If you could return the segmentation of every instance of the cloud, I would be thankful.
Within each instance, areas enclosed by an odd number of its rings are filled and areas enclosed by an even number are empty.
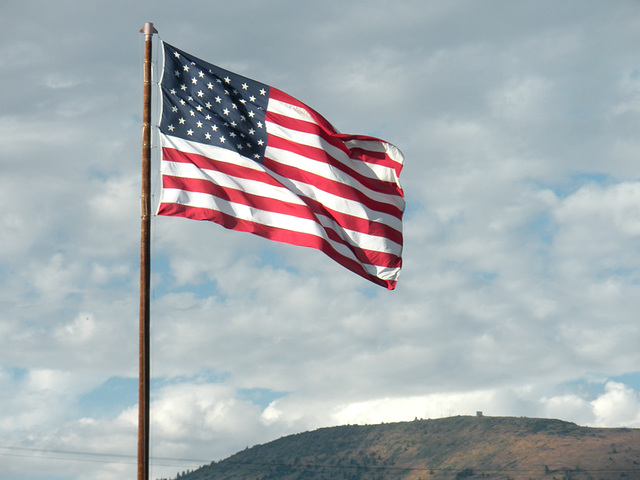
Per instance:
[[[152,219],[152,294],[153,454],[160,457],[212,460],[285,434],[342,423],[393,421],[463,414],[546,416],[597,426],[638,426],[638,386],[627,380],[639,363],[638,237],[640,233],[637,124],[640,77],[632,46],[638,42],[636,1],[587,8],[575,1],[524,5],[501,2],[321,2],[310,6],[292,2],[194,3],[188,11],[170,1],[97,4],[72,1],[63,16],[58,5],[26,0],[4,4],[0,32],[2,174],[0,181],[0,387],[1,432],[6,446],[46,450],[4,456],[0,480],[13,475],[91,480],[124,478],[135,469],[138,306],[141,59],[139,28],[152,20],[165,40],[195,54],[285,90],[322,112],[341,131],[379,136],[398,145],[407,158],[402,180],[406,196],[404,268],[396,291],[390,292],[368,284],[314,250],[282,245],[206,223],[164,217]],[[195,465],[166,460],[157,464],[157,476],[169,477]],[[121,455],[107,458],[53,454],[56,450]],[[158,194],[158,152],[153,149],[154,195]],[[247,17],[262,19],[245,30]]]
[[[605,392],[591,403],[596,419],[596,424],[601,425],[623,427],[636,427],[640,426],[640,393],[625,385],[617,382],[608,382],[605,387]]]

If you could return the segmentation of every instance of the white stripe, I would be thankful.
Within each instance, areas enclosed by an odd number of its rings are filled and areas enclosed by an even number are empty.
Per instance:
[[[374,191],[364,186],[352,178],[345,175],[338,176],[341,172],[335,170],[328,165],[309,159],[302,155],[268,146],[264,156],[281,164],[286,165],[315,174],[332,181],[336,181],[360,192],[367,197],[378,202],[389,204],[403,211],[405,202],[402,196],[396,195],[386,194]]]
[[[344,228],[331,218],[311,210],[295,193],[283,187],[277,187],[257,181],[228,175],[214,170],[203,170],[194,165],[180,162],[163,161],[163,168],[164,174],[178,177],[205,180],[223,187],[238,190],[245,193],[274,199],[284,202],[303,206],[314,215],[322,226],[333,230],[346,242],[358,248],[400,255],[403,247],[386,238]],[[166,198],[165,193],[175,190],[163,188],[161,194],[161,203],[173,203],[172,197]],[[215,195],[198,192],[192,192],[193,195],[203,196],[209,196],[216,201]],[[300,219],[305,221],[309,219]]]
[[[304,202],[295,194],[290,190],[284,186],[280,187],[264,183],[260,181],[227,175],[216,170],[206,169],[202,169],[192,164],[180,162],[163,161],[162,169],[163,175],[167,175],[184,178],[198,179],[205,180],[225,188],[235,189],[256,195],[271,198],[280,201],[305,206]]]
[[[164,135],[161,135],[162,145],[189,153],[210,156],[218,161],[250,168],[259,172],[264,172],[281,183],[283,187],[278,187],[258,181],[229,175],[210,169],[201,169],[193,164],[178,162],[162,161],[162,174],[181,177],[207,180],[222,187],[231,188],[251,194],[299,205],[305,205],[299,195],[313,198],[330,209],[366,220],[376,221],[402,232],[402,222],[394,216],[371,210],[359,202],[346,199],[318,189],[314,186],[286,178],[267,170],[263,166],[232,151],[222,148],[202,144]],[[402,246],[386,238],[344,228],[326,216],[313,212],[323,226],[331,228],[344,240],[358,248],[401,255]],[[171,189],[161,189],[161,203],[174,203],[171,199],[165,196]],[[210,195],[193,192],[192,195],[210,197]],[[310,222],[310,220],[283,215],[287,217]],[[325,235],[321,235],[333,244],[335,244]],[[201,208],[211,208],[203,204]],[[250,218],[239,217],[250,221]],[[288,229],[297,230],[293,228],[283,227]]]
[[[359,148],[364,150],[373,152],[384,153],[401,166],[404,164],[404,156],[397,147],[387,142],[371,140],[360,140],[355,139],[344,142],[350,148]]]
[[[233,217],[266,226],[308,234],[325,239],[340,254],[355,261],[360,263],[349,248],[342,243],[330,240],[322,227],[314,221],[297,217],[291,217],[285,214],[264,211],[228,201],[206,194],[175,189],[163,189],[164,203],[173,203],[198,208],[204,208],[218,211]],[[384,279],[393,279],[393,271],[396,276],[400,269],[365,264],[361,264],[368,273]]]
[[[382,165],[364,162],[358,159],[352,159],[343,151],[328,142],[317,135],[290,129],[273,122],[266,121],[267,133],[290,141],[298,144],[321,149],[329,153],[332,158],[341,163],[362,176],[377,181],[381,181],[398,184],[398,178],[395,169]],[[332,171],[330,166],[325,164],[325,170]],[[342,175],[348,175],[340,171],[336,171]],[[316,163],[323,164],[316,160]]]
[[[250,168],[256,171],[264,171],[284,185],[285,191],[290,190],[296,195],[312,198],[324,205],[329,209],[359,218],[383,223],[400,232],[402,231],[402,221],[393,215],[373,210],[359,202],[351,200],[320,190],[314,186],[301,182],[292,180],[275,174],[258,163],[227,149],[197,143],[161,134],[162,145],[171,148],[186,152],[205,156],[209,158],[214,158],[218,161]],[[203,178],[199,176],[193,176],[193,171],[184,170],[185,174],[179,173],[175,165],[172,175],[195,178]],[[392,197],[395,201],[395,205],[402,210],[404,206],[404,199],[400,197]],[[267,191],[247,189],[253,193],[264,196],[271,196]],[[279,150],[275,153],[270,153],[269,156],[278,157],[279,160],[291,152],[285,152],[281,155]],[[207,174],[211,176],[219,172],[208,170]],[[162,170],[170,163],[162,161]],[[284,200],[294,203],[298,203],[299,199],[294,200]],[[185,164],[181,164],[179,168],[190,168]],[[288,163],[298,168],[293,160]],[[306,161],[305,163],[318,163]],[[269,146],[267,152],[271,151]],[[289,193],[282,193],[286,196]]]
[[[276,100],[272,98],[269,98],[267,110],[276,113],[281,114],[296,120],[304,121],[316,124],[316,122],[306,109],[301,107],[284,102],[280,100]]]
[[[395,169],[382,165],[352,159],[342,151],[320,139],[317,135],[310,134],[293,130],[290,134],[285,132],[286,128],[270,121],[266,121],[268,133],[305,145],[322,148],[331,152],[331,156],[365,177],[398,184],[398,178]],[[267,109],[275,113],[298,120],[303,120],[316,124],[311,116],[301,114],[299,107],[276,100],[270,99]],[[349,148],[361,148],[367,151],[378,152],[389,152],[393,155],[403,157],[396,147],[385,142],[349,140],[343,143]],[[384,147],[389,145],[389,151]]]
[[[346,242],[358,248],[385,253],[394,254],[400,257],[402,250],[402,246],[386,238],[368,234],[364,232],[356,231],[345,228],[338,224],[331,218],[321,214],[316,215],[324,227],[331,229],[335,232]]]
[[[384,224],[400,232],[402,231],[402,220],[392,215],[386,213],[371,209],[360,202],[344,198],[334,194],[319,189],[313,185],[287,178],[270,171],[269,174],[299,196],[311,198],[317,201],[330,210],[362,219],[373,221]]]
[[[234,151],[219,147],[186,140],[176,137],[167,135],[160,133],[161,146],[175,149],[187,153],[195,154],[204,156],[208,158],[212,158],[222,162],[237,165],[259,171],[264,171],[262,165],[251,159],[243,156]]]

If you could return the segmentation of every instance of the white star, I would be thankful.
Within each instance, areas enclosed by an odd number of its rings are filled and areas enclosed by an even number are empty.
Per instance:
[[[218,126],[216,125],[212,125],[212,127],[211,127],[214,132],[216,132],[218,130]]]
[[[235,138],[236,136],[235,132],[231,132],[230,135],[230,137]]]
[[[206,121],[207,120],[211,120],[212,117],[208,114],[205,116]]]
[[[191,136],[192,136],[194,132],[192,131],[194,130],[189,129],[187,132],[188,135]]]
[[[265,89],[261,89],[260,91],[260,95],[262,95],[262,96],[266,95],[266,93]]]
[[[260,159],[260,155],[258,154],[254,154],[254,158],[256,159]]]
[[[192,79],[192,84],[197,84],[197,79],[198,78],[194,77]]]
[[[192,110],[190,110],[190,114],[191,116],[195,116],[195,112]]]
[[[202,78],[206,75],[201,71],[199,73],[199,77]]]
[[[186,106],[186,103],[182,98],[179,102],[180,104],[184,106],[185,104]]]
[[[237,148],[238,150],[242,150],[243,149],[243,145],[239,144],[238,143]]]
[[[224,136],[221,136],[219,139],[221,143],[225,143],[226,140]]]
[[[211,134],[207,132],[205,133],[205,137],[207,140],[211,139]]]
[[[249,99],[251,102],[255,102],[256,101],[256,97],[254,96],[250,96]]]
[[[202,122],[198,121],[196,124],[198,128],[202,128],[202,124],[203,126]]]
[[[263,126],[262,122],[257,122],[257,124],[256,124],[258,128],[263,128]]]
[[[184,84],[180,86],[181,90],[186,91],[187,89],[186,85]]]
[[[228,76],[224,78],[225,83],[229,84],[231,81],[231,80]]]
[[[168,128],[169,131],[173,132],[175,128],[173,125],[169,125]]]
[[[237,110],[238,108],[236,104],[232,104],[232,108]]]
[[[180,118],[179,121],[180,124],[185,124],[185,120],[184,118]]]
[[[250,118],[253,118],[255,115],[256,114],[252,111],[249,111],[248,114]]]
[[[215,99],[216,103],[221,103],[222,100],[218,95]]]
[[[172,112],[174,113],[178,111],[178,107],[177,106],[173,106],[172,108]]]
[[[174,52],[174,56],[177,58],[181,57],[179,56],[181,55],[177,52]]]
[[[209,109],[213,106],[212,105],[210,102],[206,102],[208,103],[205,103],[205,107]]]
[[[262,140],[258,140],[257,144],[258,146],[262,146],[264,143],[264,141]]]
[[[197,94],[200,98],[204,96],[204,93],[200,90]]]
[[[174,95],[176,94],[176,90],[175,89],[171,89],[170,92],[170,94]]]
[[[245,90],[249,89],[248,88],[248,85],[245,83],[242,84],[242,89]]]
[[[180,76],[180,72],[179,70],[175,70],[174,73],[176,77],[179,77]]]
[[[184,71],[187,72],[189,71],[189,67],[186,65],[184,65],[183,68]]]
[[[207,85],[208,90],[209,89],[213,89],[213,85],[210,81]]]
[[[251,129],[250,128],[248,132],[250,135],[254,135],[255,134],[255,130],[252,128]]]
[[[230,111],[226,108],[224,109],[223,110],[223,114],[228,115],[229,115]]]

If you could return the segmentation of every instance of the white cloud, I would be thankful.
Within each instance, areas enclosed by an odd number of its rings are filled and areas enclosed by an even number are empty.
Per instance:
[[[611,381],[606,384],[604,393],[591,403],[594,413],[596,417],[595,424],[599,426],[628,427],[640,428],[640,393],[625,385],[618,382]]]
[[[614,280],[617,275],[633,275],[640,265],[632,247],[640,235],[640,184],[633,181],[606,186],[591,184],[585,185],[562,202],[554,212],[554,217],[558,225],[558,231],[554,239],[554,252],[560,273],[576,278],[592,278],[605,274]]]
[[[542,112],[548,113],[553,87],[553,83],[547,79],[533,76],[522,78],[513,78],[508,80],[502,89],[493,93],[489,101],[494,114],[509,122],[516,122],[532,120],[547,120],[547,116],[539,114]]]
[[[633,388],[620,382],[608,380],[604,384],[604,389],[593,398],[583,392],[579,392],[542,398],[541,402],[544,408],[543,412],[546,417],[563,419],[575,422],[581,425],[600,427],[617,427],[638,428],[640,424],[640,393]]]
[[[298,431],[340,423],[392,421],[463,414],[550,416],[589,425],[638,425],[638,387],[612,380],[640,363],[639,284],[640,188],[638,184],[638,66],[631,45],[638,44],[637,3],[630,1],[584,9],[580,1],[521,4],[461,2],[436,5],[419,1],[320,2],[311,7],[287,0],[252,4],[253,15],[264,20],[238,37],[244,12],[233,5],[195,3],[197,18],[169,1],[97,4],[71,1],[72,15],[54,15],[56,5],[26,0],[7,4],[0,19],[0,71],[3,75],[0,122],[3,174],[0,183],[0,389],[1,431],[5,444],[34,448],[128,454],[135,448],[136,403],[107,381],[137,377],[141,55],[135,37],[151,11],[163,38],[193,53],[284,89],[325,114],[340,130],[379,136],[397,144],[407,158],[402,180],[407,199],[404,270],[394,293],[369,285],[316,251],[273,243],[214,225],[173,218],[153,219],[152,356],[155,454],[218,459],[240,448]],[[28,472],[33,480],[49,475],[86,480],[122,478],[134,470],[131,457],[116,463],[82,462],[68,458],[33,463],[30,458],[3,458],[2,478]],[[588,394],[592,376],[606,389]],[[184,467],[174,465],[159,471],[167,478]],[[251,399],[247,392],[264,392],[260,400]],[[39,42],[33,42],[33,25],[38,25]],[[130,11],[127,22],[117,12]]]
[[[581,425],[594,425],[593,412],[590,404],[586,399],[574,394],[556,396],[549,398],[542,398],[541,402],[543,405],[543,414],[545,418],[554,418],[572,421]]]

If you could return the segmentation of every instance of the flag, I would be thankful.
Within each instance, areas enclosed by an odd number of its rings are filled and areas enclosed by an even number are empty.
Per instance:
[[[317,112],[280,90],[212,65],[162,41],[164,62],[160,83],[162,110],[159,129],[162,150],[161,173],[162,189],[157,214],[212,221],[232,230],[248,232],[276,241],[318,249],[343,266],[369,280],[390,289],[395,288],[402,261],[402,217],[405,203],[399,177],[403,164],[403,155],[394,145],[369,136],[340,134]]]

